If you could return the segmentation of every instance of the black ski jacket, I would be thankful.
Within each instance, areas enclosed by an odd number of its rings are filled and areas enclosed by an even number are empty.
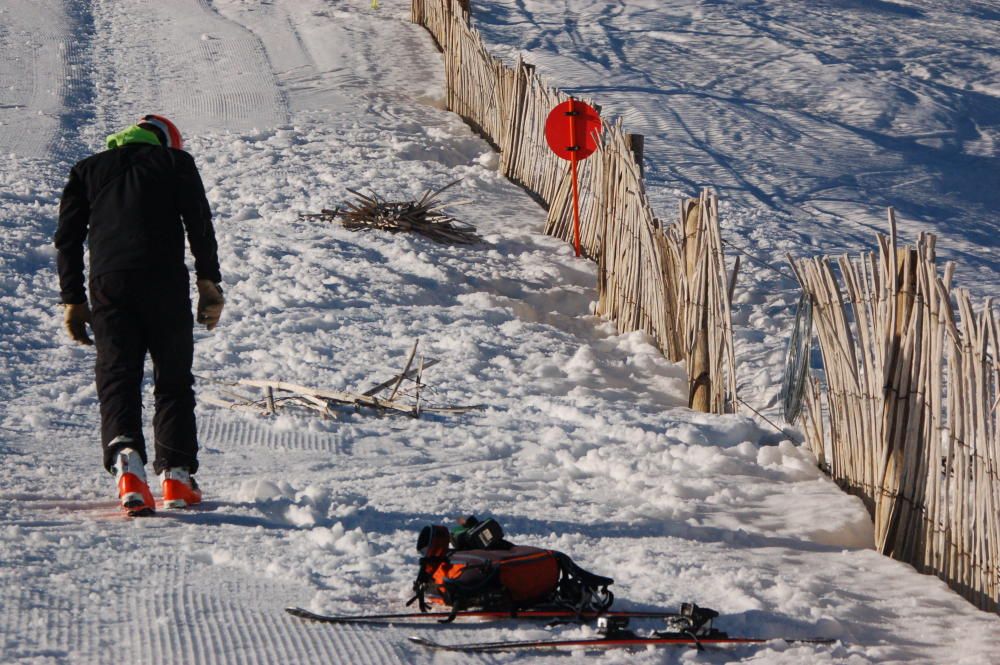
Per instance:
[[[72,169],[60,203],[58,227],[54,237],[60,283],[60,295],[63,303],[77,304],[85,301],[83,245],[87,239],[90,252],[89,266],[91,278],[110,272],[128,270],[153,270],[166,274],[186,275],[184,231],[194,257],[196,278],[221,282],[214,229],[202,181],[192,157],[184,151],[141,143],[133,143],[101,152],[79,162]]]

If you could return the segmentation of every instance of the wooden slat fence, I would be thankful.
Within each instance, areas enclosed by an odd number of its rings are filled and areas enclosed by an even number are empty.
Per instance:
[[[650,334],[666,357],[686,362],[691,383],[691,407],[718,413],[736,410],[736,365],[733,351],[730,296],[732,277],[727,271],[719,233],[717,198],[709,193],[683,203],[679,221],[664,227],[651,210],[640,170],[633,156],[630,139],[619,121],[607,122],[596,153],[579,165],[582,251],[598,263],[600,314],[615,322],[620,332],[642,330]],[[500,172],[532,193],[548,210],[546,233],[569,241],[572,237],[572,207],[569,163],[558,158],[547,146],[543,128],[550,110],[570,96],[544,82],[531,66],[520,59],[511,67],[491,55],[477,30],[472,27],[466,3],[455,0],[412,0],[412,20],[428,29],[445,55],[448,108],[460,115],[500,151]]]
[[[915,247],[897,248],[894,214],[890,211],[891,235],[878,237],[878,252],[855,257],[790,259],[804,291],[814,300],[814,323],[822,356],[825,385],[813,380],[806,389],[805,433],[820,461],[826,461],[833,477],[846,489],[862,498],[874,517],[877,550],[940,577],[981,609],[1000,610],[1000,329],[991,299],[976,311],[967,291],[952,287],[954,265],[948,263],[940,273],[935,260],[935,236],[924,234]]]

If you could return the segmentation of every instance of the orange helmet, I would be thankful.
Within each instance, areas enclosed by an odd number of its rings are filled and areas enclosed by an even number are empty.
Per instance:
[[[144,129],[150,129],[159,139],[162,145],[172,148],[183,149],[183,139],[178,129],[170,120],[163,116],[152,114],[147,114],[139,119],[137,124],[141,127],[145,125]]]

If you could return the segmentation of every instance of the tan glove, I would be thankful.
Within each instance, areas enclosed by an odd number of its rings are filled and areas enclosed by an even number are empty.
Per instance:
[[[221,286],[208,279],[199,279],[196,283],[199,295],[197,307],[197,322],[205,325],[208,330],[212,330],[217,324],[221,316],[225,301],[222,291]]]
[[[64,305],[64,326],[71,338],[79,344],[88,345],[93,345],[93,341],[88,335],[86,326],[92,322],[91,311],[88,304],[85,300],[83,303],[75,304],[68,304]]]

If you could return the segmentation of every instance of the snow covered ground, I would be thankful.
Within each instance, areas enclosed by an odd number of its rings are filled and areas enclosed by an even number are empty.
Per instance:
[[[836,646],[765,645],[699,654],[682,649],[601,653],[600,662],[989,663],[1000,644],[1000,618],[976,611],[937,580],[867,550],[872,528],[863,507],[818,473],[809,454],[750,418],[705,416],[684,410],[684,372],[661,358],[641,334],[621,335],[591,315],[595,269],[540,232],[544,212],[494,172],[497,157],[455,117],[441,110],[443,67],[427,33],[408,23],[408,2],[293,0],[6,0],[0,7],[0,372],[0,531],[0,663],[354,663],[507,662],[541,660],[537,655],[435,656],[405,642],[406,631],[446,641],[547,635],[552,631],[520,627],[336,628],[301,623],[281,612],[290,603],[325,612],[400,609],[416,571],[415,535],[421,526],[470,513],[495,515],[515,541],[567,550],[585,567],[615,577],[620,607],[671,608],[688,599],[722,611],[722,628],[746,635],[838,638]],[[584,88],[648,138],[650,178],[660,210],[671,210],[678,192],[713,183],[726,198],[729,239],[777,263],[782,253],[861,248],[879,219],[867,206],[892,203],[912,220],[946,235],[942,242],[984,294],[996,291],[996,189],[974,184],[996,165],[998,10],[983,3],[824,2],[799,12],[800,3],[533,2],[516,0],[475,8],[489,40],[501,51],[522,49],[557,82]],[[204,507],[130,522],[116,515],[112,480],[100,468],[91,350],[70,345],[61,330],[51,241],[63,179],[72,163],[100,147],[104,136],[151,110],[176,118],[203,173],[214,209],[228,303],[219,329],[195,334],[200,394],[215,392],[211,381],[269,377],[329,388],[364,389],[398,371],[413,341],[442,362],[427,372],[435,404],[487,404],[482,412],[417,420],[344,411],[335,422],[284,416],[270,421],[200,405]],[[407,199],[459,177],[453,214],[477,226],[487,242],[475,249],[439,247],[418,237],[355,233],[297,216],[345,200],[349,186]],[[762,269],[750,268],[739,299],[745,397],[763,407],[773,401],[793,284]]]

